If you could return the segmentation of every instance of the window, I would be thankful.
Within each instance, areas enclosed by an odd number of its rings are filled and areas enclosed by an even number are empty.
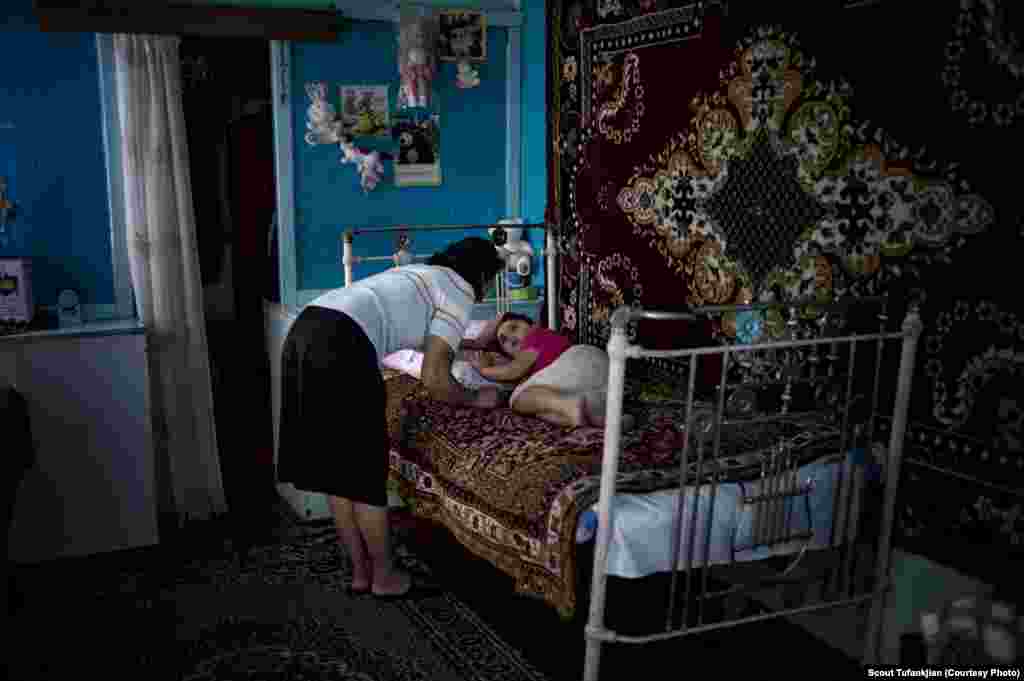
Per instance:
[[[113,42],[110,34],[96,34],[97,57],[99,62],[99,83],[102,112],[102,128],[105,153],[113,267],[115,319],[131,319],[137,316],[132,286],[127,247],[127,236],[125,223],[122,186],[121,149],[114,75]]]

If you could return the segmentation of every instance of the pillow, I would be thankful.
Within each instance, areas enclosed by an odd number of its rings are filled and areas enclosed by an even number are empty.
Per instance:
[[[465,348],[458,353],[458,360],[467,361],[476,353],[469,351],[493,349],[497,342],[497,325],[498,319],[481,321],[476,320],[469,323],[464,334],[464,341],[471,341]],[[394,353],[383,358],[381,365],[419,378],[422,369],[423,353],[416,350],[405,350]],[[496,363],[501,364],[509,360],[496,353]]]
[[[486,321],[473,321],[469,323],[464,338],[472,341],[473,346],[482,348],[490,346],[495,344],[497,340],[497,328],[500,317]]]

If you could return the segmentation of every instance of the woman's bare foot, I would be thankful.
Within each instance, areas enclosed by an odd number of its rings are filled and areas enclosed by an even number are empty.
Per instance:
[[[353,575],[351,589],[357,592],[364,592],[370,590],[371,586],[371,581],[372,571],[368,562],[363,564],[357,563],[352,563]]]

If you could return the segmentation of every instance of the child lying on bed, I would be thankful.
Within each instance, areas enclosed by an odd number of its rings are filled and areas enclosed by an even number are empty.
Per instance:
[[[535,416],[556,425],[572,427],[590,426],[603,427],[605,420],[605,399],[607,391],[609,360],[605,350],[589,345],[571,345],[567,337],[536,324],[528,317],[514,313],[506,313],[499,320],[496,328],[497,342],[506,361],[502,362],[491,353],[483,352],[469,361],[485,380],[516,384],[509,400],[510,407],[518,413]],[[632,427],[634,419],[630,414],[623,414],[623,431]]]

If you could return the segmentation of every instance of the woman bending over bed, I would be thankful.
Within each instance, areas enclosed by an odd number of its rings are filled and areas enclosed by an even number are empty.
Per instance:
[[[510,361],[499,364],[490,353],[481,353],[472,363],[482,377],[492,381],[517,384],[509,399],[509,405],[516,412],[537,417],[554,424],[569,427],[604,427],[609,363],[607,353],[598,347],[582,344],[573,346],[565,336],[536,324],[527,316],[507,312],[498,320],[496,338],[500,350]],[[622,428],[627,431],[635,421],[631,415],[623,414]]]

